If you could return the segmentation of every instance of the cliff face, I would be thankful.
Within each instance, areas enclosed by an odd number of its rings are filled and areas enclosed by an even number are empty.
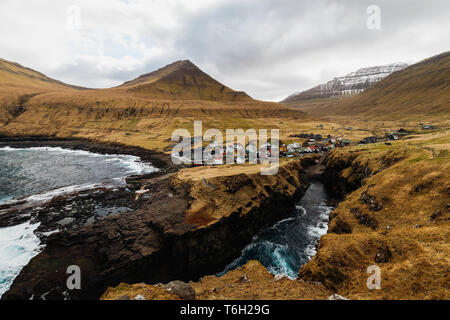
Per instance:
[[[329,288],[350,299],[448,299],[450,295],[448,284],[450,246],[448,241],[450,234],[450,189],[449,162],[437,152],[432,154],[414,142],[409,142],[409,148],[370,145],[369,150],[340,150],[331,154],[326,163],[325,180],[342,193],[349,193],[330,216],[329,233],[321,238],[317,255],[300,270],[299,278],[310,281],[319,281]],[[381,272],[381,290],[369,290],[366,283],[370,275],[367,271],[367,267],[377,265]]]
[[[294,104],[302,101],[318,99],[324,99],[334,97],[350,96],[358,94],[366,90],[378,82],[389,76],[391,74],[407,67],[407,64],[399,63],[397,64],[393,64],[382,66],[363,68],[341,77],[337,77],[330,81],[303,92],[297,93],[292,95],[282,102],[286,104]]]
[[[121,282],[134,283],[151,283],[166,282],[176,279],[187,281],[196,279],[205,274],[213,274],[222,270],[224,266],[239,256],[240,252],[260,229],[278,221],[290,212],[306,186],[301,176],[302,169],[315,163],[311,157],[283,164],[276,176],[261,176],[258,172],[208,178],[206,184],[201,180],[185,179],[183,175],[168,175],[141,181],[134,181],[132,188],[139,189],[143,186],[151,191],[138,210],[109,217],[92,225],[51,235],[47,241],[46,248],[23,269],[3,299],[40,299],[43,295],[48,299],[59,299],[68,294],[73,299],[99,298],[108,286],[115,286]],[[67,275],[65,271],[69,265],[79,265],[82,273],[82,290],[67,292],[66,285]]]

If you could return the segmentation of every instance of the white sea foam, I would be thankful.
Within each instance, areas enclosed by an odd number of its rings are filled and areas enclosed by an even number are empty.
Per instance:
[[[21,270],[33,257],[39,253],[42,248],[40,245],[40,240],[33,232],[39,227],[39,223],[33,225],[28,222],[20,225],[0,229],[0,297],[7,291],[17,275],[19,274]]]
[[[142,174],[146,174],[154,172],[158,172],[156,171],[160,170],[146,163],[142,162],[141,161],[139,157],[131,156],[121,156],[124,158],[117,158],[117,161],[118,160],[130,169],[130,173],[138,175]]]
[[[142,162],[139,157],[130,155],[108,154],[104,155],[82,150],[76,150],[64,149],[60,147],[42,147],[20,148],[14,148],[8,146],[0,148],[0,151],[4,151],[8,152],[13,151],[40,151],[49,152],[53,154],[71,154],[88,157],[90,158],[101,157],[103,162],[115,162],[121,164],[119,165],[127,170],[124,176],[111,178],[109,181],[97,181],[92,183],[78,184],[65,186],[51,190],[44,191],[30,196],[25,197],[19,200],[25,200],[31,202],[39,202],[51,200],[53,197],[74,192],[87,190],[98,187],[104,187],[108,188],[115,187],[125,181],[126,176],[146,174],[159,171],[159,169],[148,163]],[[18,200],[5,198],[4,200],[0,200],[0,204],[7,204],[12,205],[18,202]]]
[[[126,176],[144,174],[154,172],[160,170],[147,163],[141,162],[139,157],[128,155],[105,155],[79,150],[70,150],[57,147],[43,147],[23,148],[1,147],[0,152],[35,151],[48,152],[50,155],[73,154],[75,163],[79,159],[99,158],[99,161],[111,162],[111,166],[115,167],[125,168],[125,170],[121,170],[118,177],[113,177],[99,181],[94,181],[87,183],[75,184],[44,191],[28,196],[26,196],[19,200],[6,197],[0,203],[13,205],[23,201],[30,203],[37,207],[40,202],[48,201],[56,196],[99,187],[102,187],[114,189],[123,184]],[[28,222],[23,224],[11,227],[4,228],[0,228],[0,297],[6,292],[15,278],[26,264],[42,249],[39,238],[34,233],[39,224],[32,225]],[[43,234],[48,236],[57,231],[57,230]]]
[[[283,245],[271,243],[268,243],[269,248],[270,246],[274,247],[273,251],[272,252],[272,258],[273,256],[275,263],[276,261],[276,268],[270,267],[268,269],[269,272],[275,275],[280,274],[280,275],[284,275],[288,278],[292,280],[296,279],[296,271],[291,268],[286,260],[286,256],[287,256],[285,252],[288,248],[289,247]]]
[[[296,220],[296,217],[291,217],[284,219],[278,222],[273,226],[272,225],[271,229],[276,229],[283,224],[287,223],[288,222]]]
[[[301,211],[301,215],[300,213],[301,216],[305,214],[306,214],[306,210],[303,206],[299,205],[294,206],[296,207],[296,209]]]
[[[154,167],[147,163],[142,162],[139,157],[130,155],[112,154],[103,154],[95,153],[83,150],[76,150],[66,149],[59,147],[41,147],[19,148],[14,148],[7,146],[0,148],[0,151],[44,151],[51,152],[59,154],[71,154],[82,155],[92,157],[104,157],[106,162],[119,161],[125,166],[129,167],[131,171],[135,174],[151,173],[160,170]]]
[[[323,220],[328,221],[330,212],[334,209],[323,204],[323,205],[319,206],[320,215],[318,220],[317,218],[317,222],[315,225],[311,225],[307,227],[307,233],[312,239],[316,239],[315,243],[310,243],[305,250],[305,253],[310,261],[317,253],[316,246],[318,240],[327,233],[328,229],[328,223],[324,223]]]
[[[60,195],[66,194],[78,191],[88,190],[97,187],[104,186],[100,184],[85,184],[83,185],[75,185],[64,187],[59,188],[41,193],[29,196],[24,198],[23,200],[25,200],[29,202],[37,202],[48,201],[57,196]]]

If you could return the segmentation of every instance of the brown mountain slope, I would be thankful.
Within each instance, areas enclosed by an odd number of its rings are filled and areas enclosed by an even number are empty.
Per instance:
[[[131,81],[125,83],[117,88],[124,89],[128,92],[135,94],[148,96],[153,98],[166,99],[188,99],[218,101],[248,101],[252,100],[246,93],[234,91],[220,83],[201,70],[188,60],[181,60],[166,66],[156,71],[141,76]]]
[[[393,74],[378,83],[366,91],[352,98],[321,101],[299,105],[300,110],[319,116],[337,116],[368,117],[380,119],[406,118],[426,116],[431,117],[441,117],[450,115],[450,52],[446,52],[425,60]]]
[[[0,58],[0,85],[3,89],[4,86],[12,87],[12,86],[32,88],[41,89],[53,90],[64,89],[83,89],[80,87],[72,86],[56,80],[52,79],[41,73],[32,69],[23,66],[17,63],[6,60]]]
[[[202,120],[205,128],[240,128],[244,129],[277,128],[284,122],[302,121],[306,118],[303,112],[277,103],[257,101],[242,92],[233,91],[212,78],[188,61],[179,61],[114,88],[91,90],[79,90],[56,83],[37,72],[27,69],[23,72],[13,73],[0,84],[0,99],[14,93],[17,98],[14,102],[0,101],[0,135],[46,135],[61,137],[78,137],[136,145],[152,149],[163,149],[171,143],[170,138],[174,129],[181,128],[191,129],[195,120]],[[49,85],[45,87],[37,85],[31,90],[28,86],[19,86],[30,79]],[[27,72],[31,74],[27,77],[23,76]]]
[[[42,93],[49,92],[74,91],[82,88],[69,85],[59,81],[50,78],[41,73],[16,63],[0,59],[0,123],[4,123],[9,121],[24,111],[24,104],[34,96]]]

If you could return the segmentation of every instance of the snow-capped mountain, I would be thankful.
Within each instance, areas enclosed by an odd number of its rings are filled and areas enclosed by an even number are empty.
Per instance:
[[[358,94],[367,89],[376,83],[382,80],[394,72],[401,70],[409,66],[408,64],[402,63],[396,63],[383,66],[379,66],[364,68],[358,70],[341,77],[337,77],[325,84],[319,85],[309,90],[293,94],[283,101],[283,103],[292,103],[304,100],[327,98],[338,96],[349,96]]]

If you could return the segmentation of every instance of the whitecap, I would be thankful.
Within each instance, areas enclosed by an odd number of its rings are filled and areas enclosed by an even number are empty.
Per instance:
[[[30,260],[39,253],[42,248],[39,238],[33,232],[39,227],[40,223],[32,225],[29,221],[27,223],[0,229],[0,297],[7,291],[14,280],[24,266],[29,263]]]

